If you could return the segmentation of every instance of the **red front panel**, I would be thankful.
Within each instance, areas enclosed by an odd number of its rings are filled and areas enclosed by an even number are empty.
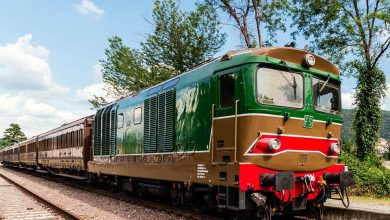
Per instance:
[[[260,184],[260,179],[261,175],[266,174],[273,174],[278,172],[273,170],[263,168],[252,164],[240,164],[239,173],[239,186],[240,190],[245,191],[252,189],[252,190],[259,191],[257,190],[271,192],[275,191],[274,187],[262,187]],[[311,172],[294,173],[294,178],[301,177],[305,176],[305,175],[309,176],[312,186],[315,191],[312,193],[308,194],[308,200],[314,199],[322,189],[321,184],[323,181],[322,177],[323,173],[335,173],[337,174],[344,170],[344,164],[337,164],[332,166],[325,169]],[[293,197],[297,197],[304,192],[304,187],[303,183],[299,182],[295,182],[294,187],[291,191],[291,196],[290,201]],[[285,201],[287,197],[283,198],[282,192],[276,192],[275,195],[280,199]],[[288,193],[287,191],[283,193]]]

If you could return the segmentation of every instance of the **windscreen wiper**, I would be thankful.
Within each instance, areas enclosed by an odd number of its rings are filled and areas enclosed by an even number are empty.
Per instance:
[[[294,99],[298,98],[297,97],[296,93],[297,85],[295,76],[293,75],[293,71],[289,68],[288,64],[283,60],[282,59],[280,63],[284,65],[290,73],[293,79],[293,83],[292,83],[280,72],[283,77],[289,84],[289,85],[293,87],[294,91]]]
[[[327,79],[320,89],[319,92],[319,94],[321,94],[323,90],[328,83],[330,78],[330,76],[328,73]]]

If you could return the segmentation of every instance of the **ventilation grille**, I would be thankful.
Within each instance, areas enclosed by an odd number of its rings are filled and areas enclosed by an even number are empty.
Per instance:
[[[116,141],[115,143],[116,135],[116,110],[111,111],[113,104],[103,109],[98,110],[97,114],[96,114],[93,127],[94,131],[93,132],[93,138],[94,142],[93,151],[95,156],[102,155],[115,155],[116,147]]]
[[[156,152],[157,148],[156,138],[157,126],[157,96],[153,96],[145,100],[144,105],[144,151],[145,153],[149,153]]]
[[[159,107],[158,112],[158,152],[169,152],[173,151],[174,129],[174,114],[175,104],[174,106],[175,100],[175,90],[171,90],[166,92],[159,95],[158,102]]]
[[[102,145],[101,140],[101,124],[102,117],[101,117],[104,110],[105,109],[99,109],[95,116],[93,128],[93,141],[94,139],[93,145],[94,143],[93,149],[94,155],[101,155],[101,149]]]
[[[111,127],[110,148],[110,153],[111,155],[115,155],[116,153],[116,131],[117,119],[116,110],[112,110],[111,113]]]
[[[174,134],[175,98],[175,90],[171,90],[149,98],[145,100],[144,105],[144,153],[163,152],[172,152],[174,144]]]
[[[110,117],[111,116],[110,113],[112,106],[108,106],[104,111],[103,115],[102,134],[102,155],[110,155],[110,130],[111,132],[110,126],[111,122]]]

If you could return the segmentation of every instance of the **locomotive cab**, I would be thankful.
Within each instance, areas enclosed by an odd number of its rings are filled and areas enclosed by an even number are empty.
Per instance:
[[[246,61],[244,65],[218,71],[214,73],[214,88],[216,96],[212,100],[213,107],[212,154],[212,163],[216,165],[223,163],[238,164],[237,184],[241,193],[246,195],[246,200],[252,200],[263,214],[272,209],[280,212],[304,210],[314,207],[318,213],[322,213],[322,205],[333,190],[345,192],[345,187],[353,183],[352,175],[343,164],[338,164],[337,160],[340,153],[341,111],[340,82],[339,71],[333,64],[322,58],[297,49],[289,48],[259,48],[250,50],[250,56],[241,59]],[[221,62],[232,62],[236,58],[234,53],[224,56]],[[242,202],[239,207],[248,209],[248,202]]]

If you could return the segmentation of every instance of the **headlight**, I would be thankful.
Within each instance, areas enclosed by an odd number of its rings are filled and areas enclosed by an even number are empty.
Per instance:
[[[336,154],[340,154],[340,149],[341,151],[339,144],[337,143],[332,143],[330,147],[330,149],[331,153]]]
[[[280,149],[281,143],[279,139],[273,138],[271,140],[270,138],[268,145],[270,150],[274,150],[272,151],[278,150]]]
[[[306,54],[305,57],[305,64],[309,67],[311,67],[315,65],[315,59],[314,55],[310,54]]]

